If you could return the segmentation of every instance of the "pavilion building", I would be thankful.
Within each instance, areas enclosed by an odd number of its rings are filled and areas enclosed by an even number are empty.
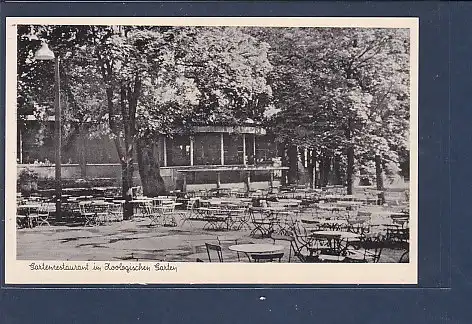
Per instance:
[[[265,129],[253,123],[249,124],[228,126],[229,125],[193,126],[188,132],[156,137],[155,145],[158,151],[161,174],[168,190],[195,191],[214,188],[228,188],[246,190],[263,189],[280,186],[282,165],[277,145],[273,136],[267,134]],[[108,137],[91,138],[75,134],[63,140],[63,161],[62,174],[64,179],[96,178],[105,179],[115,179],[120,184],[121,168],[114,144]],[[54,119],[47,121],[42,133],[42,141],[39,145],[36,138],[39,132],[38,121],[29,118],[18,127],[17,150],[18,169],[27,167],[31,168],[44,178],[54,178],[54,164],[47,161],[54,161]],[[135,183],[139,186],[140,180],[136,166]]]

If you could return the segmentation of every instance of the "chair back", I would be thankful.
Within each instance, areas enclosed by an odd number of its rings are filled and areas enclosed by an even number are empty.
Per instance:
[[[294,255],[298,257],[301,262],[309,262],[308,258],[309,254],[308,246],[311,246],[313,239],[306,231],[304,227],[293,226],[290,230],[290,236],[294,239],[291,243],[294,251]]]
[[[189,198],[189,199],[186,204],[186,210],[188,210],[192,211],[195,207],[198,200],[198,198]]]
[[[114,203],[110,205],[109,206],[109,213],[114,216],[115,220],[121,221],[122,219],[123,221],[123,204],[121,203]]]
[[[42,203],[39,208],[38,211],[39,214],[50,214],[51,212],[55,212],[55,204],[53,203]]]
[[[368,221],[371,219],[372,215],[372,213],[370,212],[359,210],[357,213],[357,217],[355,217],[359,220]]]
[[[210,251],[215,251],[218,257],[219,262],[223,262],[222,249],[222,248],[220,245],[208,243],[205,243],[206,248],[209,261],[210,262],[212,262],[211,255]]]
[[[92,210],[94,212],[98,214],[99,213],[108,213],[109,207],[109,205],[110,204],[99,201],[101,202],[95,202],[90,205],[90,207]]]
[[[160,207],[162,211],[162,213],[166,214],[173,213],[175,209],[175,205],[174,201],[170,200],[166,200],[168,201],[163,201],[161,206]]]
[[[404,252],[400,258],[399,263],[409,263],[409,251],[405,251],[407,252]]]
[[[384,244],[381,240],[380,236],[372,235],[374,236],[368,236],[360,240],[360,247],[364,249],[364,258],[366,261],[370,261],[374,263],[378,263],[383,249]]]
[[[251,222],[260,222],[265,220],[266,216],[265,212],[264,214],[264,209],[259,207],[253,207],[249,209],[250,218]]]
[[[83,201],[79,202],[79,211],[83,216],[83,214],[92,212],[91,203],[90,201]]]

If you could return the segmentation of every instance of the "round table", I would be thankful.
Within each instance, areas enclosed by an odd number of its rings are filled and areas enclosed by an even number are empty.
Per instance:
[[[239,253],[244,253],[248,259],[251,263],[251,256],[266,254],[269,255],[275,254],[283,251],[284,247],[279,245],[269,244],[241,244],[237,245],[232,245],[227,248],[232,251],[238,252],[238,261],[239,259]]]
[[[362,235],[358,234],[349,232],[339,231],[315,231],[311,233],[314,235],[326,236],[328,238],[337,238],[352,239],[356,239],[360,237]]]
[[[272,207],[268,206],[266,207],[260,207],[259,206],[260,210],[268,212],[274,212],[285,211],[288,209],[284,207],[270,206]]]
[[[317,208],[322,210],[334,212],[335,211],[341,211],[346,210],[345,207],[336,206],[332,206],[328,205],[329,206],[325,206],[322,204],[318,204],[320,205],[316,206]]]
[[[330,219],[329,220],[325,219],[322,219],[318,221],[320,224],[333,225],[344,225],[348,224],[348,221],[345,219],[334,220]]]
[[[338,201],[336,204],[340,206],[347,207],[358,206],[362,206],[363,204],[363,202],[355,201]]]
[[[230,251],[231,250],[236,252],[240,252],[248,254],[259,253],[274,253],[278,252],[283,251],[284,247],[280,245],[268,244],[240,244],[238,245],[232,245],[228,247]]]
[[[135,199],[129,201],[132,203],[148,203],[152,202],[152,199],[148,198],[150,199]]]
[[[308,218],[302,218],[299,220],[303,223],[310,224],[316,224],[320,223],[320,219]]]

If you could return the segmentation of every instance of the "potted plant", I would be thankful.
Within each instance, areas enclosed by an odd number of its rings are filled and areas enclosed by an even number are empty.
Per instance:
[[[34,191],[36,191],[38,187],[38,174],[34,171],[28,168],[24,168],[20,173],[18,177],[18,181],[19,189],[21,190],[22,194],[26,194],[27,195]]]

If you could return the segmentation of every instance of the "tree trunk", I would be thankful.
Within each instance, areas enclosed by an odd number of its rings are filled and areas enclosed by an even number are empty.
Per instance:
[[[281,162],[282,167],[287,167],[288,165],[286,147],[287,147],[286,143],[281,144],[280,155],[282,157]],[[281,173],[281,186],[284,187],[287,185],[287,170],[283,169]]]
[[[320,155],[318,160],[319,164],[319,175],[320,173],[319,180],[319,188],[321,189],[323,187],[325,175],[324,172],[324,156],[323,151]]]
[[[383,181],[382,171],[381,160],[381,156],[377,154],[378,155],[375,155],[376,178],[376,186],[378,191],[380,191],[378,198],[379,198],[379,204],[383,205],[385,202],[384,186]]]
[[[133,192],[132,193],[133,183],[133,175],[134,171],[133,160],[127,159],[121,163],[122,169],[122,195],[125,202],[124,207],[123,216],[125,220],[131,219],[133,214],[133,207],[131,203]]]
[[[159,158],[156,153],[157,151],[154,144],[150,140],[139,139],[137,147],[137,159],[139,172],[143,189],[143,194],[148,197],[155,197],[161,195],[166,195],[167,193],[163,179],[160,174]]]
[[[335,155],[333,160],[334,176],[334,184],[337,185],[341,185],[342,183],[340,165],[340,157],[336,155]]]
[[[309,181],[309,185],[312,190],[314,187],[314,172],[313,174],[314,169],[314,165],[313,156],[312,157],[313,152],[312,150],[308,150],[307,153],[307,162]]]
[[[354,166],[354,146],[350,145],[347,150],[347,193],[348,195],[352,195],[353,191],[353,186]]]
[[[321,177],[320,175],[321,181],[321,187],[325,187],[329,184],[331,161],[330,155],[329,157],[326,152],[321,156],[321,162],[320,169]]]
[[[289,164],[288,181],[289,184],[294,184],[297,182],[298,168],[298,151],[297,146],[293,145],[290,145],[288,149],[288,160]]]
[[[140,76],[138,72],[126,79],[116,80],[113,70],[113,63],[109,60],[98,51],[98,65],[101,74],[105,82],[105,87],[110,128],[115,137],[113,137],[122,168],[122,195],[125,202],[123,215],[124,219],[132,218],[133,210],[131,202],[132,195],[134,164],[134,149],[136,129],[136,111],[142,86]],[[115,89],[119,89],[119,103],[115,105]]]
[[[352,142],[352,128],[353,130],[352,122],[351,118],[348,118],[348,121],[347,126],[345,131],[345,135],[348,143],[347,152],[347,168],[346,172],[347,184],[347,193],[348,195],[352,195],[353,191],[353,187],[354,167],[354,145]]]
[[[313,172],[314,179],[312,189],[316,188],[319,182],[318,176],[318,172],[316,167],[317,161],[316,150],[313,149],[312,151],[311,158],[312,158]]]
[[[81,178],[85,179],[87,177],[86,170],[86,143],[85,130],[83,125],[79,125],[79,146],[78,144],[79,151],[79,162],[81,174]]]

